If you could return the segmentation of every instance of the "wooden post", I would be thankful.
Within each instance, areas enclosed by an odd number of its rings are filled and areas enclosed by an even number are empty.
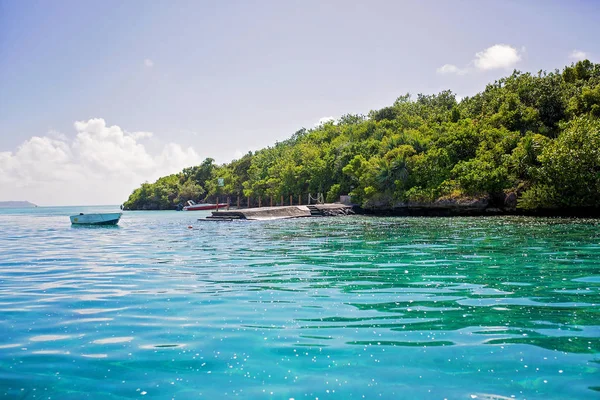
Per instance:
[[[299,194],[298,197],[298,205],[301,205],[302,203],[301,194]]]
[[[270,207],[274,206],[273,205],[273,198],[274,197],[270,196]]]
[[[237,207],[239,210],[240,206],[240,196],[238,193],[237,200]]]
[[[216,212],[220,211],[219,210],[219,199],[217,196],[216,201]]]
[[[283,200],[283,195],[281,195],[281,201],[280,206],[283,206],[284,205]]]
[[[294,204],[292,204],[293,202],[292,201],[293,197],[294,196],[290,195],[290,206]]]
[[[258,201],[258,207],[261,208],[261,204],[262,196],[263,195],[259,196]]]
[[[250,196],[248,196],[247,201],[247,208],[250,208]]]
[[[227,212],[230,208],[230,198],[228,195],[227,200]]]

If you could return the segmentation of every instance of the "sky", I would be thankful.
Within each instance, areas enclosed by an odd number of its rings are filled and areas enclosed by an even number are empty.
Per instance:
[[[531,72],[556,70],[584,58],[600,63],[600,0],[463,1],[338,0],[242,1],[163,0],[93,1],[0,0],[0,201],[27,200],[42,206],[120,204],[141,184],[198,164],[209,156],[221,164],[288,138],[296,131],[345,114],[363,114],[392,104],[401,94],[433,94],[449,88],[460,98],[481,92],[487,84],[516,70]]]

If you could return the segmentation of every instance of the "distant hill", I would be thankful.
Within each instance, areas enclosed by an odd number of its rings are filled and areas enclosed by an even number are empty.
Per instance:
[[[27,201],[0,201],[0,208],[20,208],[37,207],[37,205]]]

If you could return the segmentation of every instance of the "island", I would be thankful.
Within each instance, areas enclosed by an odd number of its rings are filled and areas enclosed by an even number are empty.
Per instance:
[[[366,213],[393,215],[484,215],[514,214],[600,216],[600,65],[584,60],[550,72],[526,73],[517,71],[486,86],[482,92],[461,99],[448,90],[435,94],[401,95],[389,106],[360,115],[347,114],[310,129],[300,129],[288,139],[219,166],[209,157],[204,162],[135,189],[123,205],[125,210],[154,210],[175,209],[189,200],[214,203],[230,200],[232,206],[250,207],[306,205],[314,198],[330,203],[347,199]]]
[[[29,208],[38,207],[37,205],[32,203],[28,201],[0,201],[0,208]]]

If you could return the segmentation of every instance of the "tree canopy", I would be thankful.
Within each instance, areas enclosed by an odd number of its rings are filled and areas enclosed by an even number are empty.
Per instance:
[[[540,71],[536,74],[517,72],[490,84],[481,93],[458,101],[452,92],[444,91],[435,95],[400,96],[391,106],[362,115],[344,115],[336,121],[329,121],[313,129],[300,129],[287,140],[244,156],[227,164],[217,165],[209,157],[202,164],[140,186],[124,204],[125,209],[171,209],[188,200],[202,201],[227,196],[271,196],[275,198],[324,192],[328,201],[335,201],[343,194],[350,194],[354,202],[366,207],[388,207],[407,202],[430,202],[445,198],[501,197],[516,194],[518,207],[531,210],[561,208],[600,207],[600,65],[586,60],[549,73]],[[218,178],[224,179],[224,186],[218,186]]]

